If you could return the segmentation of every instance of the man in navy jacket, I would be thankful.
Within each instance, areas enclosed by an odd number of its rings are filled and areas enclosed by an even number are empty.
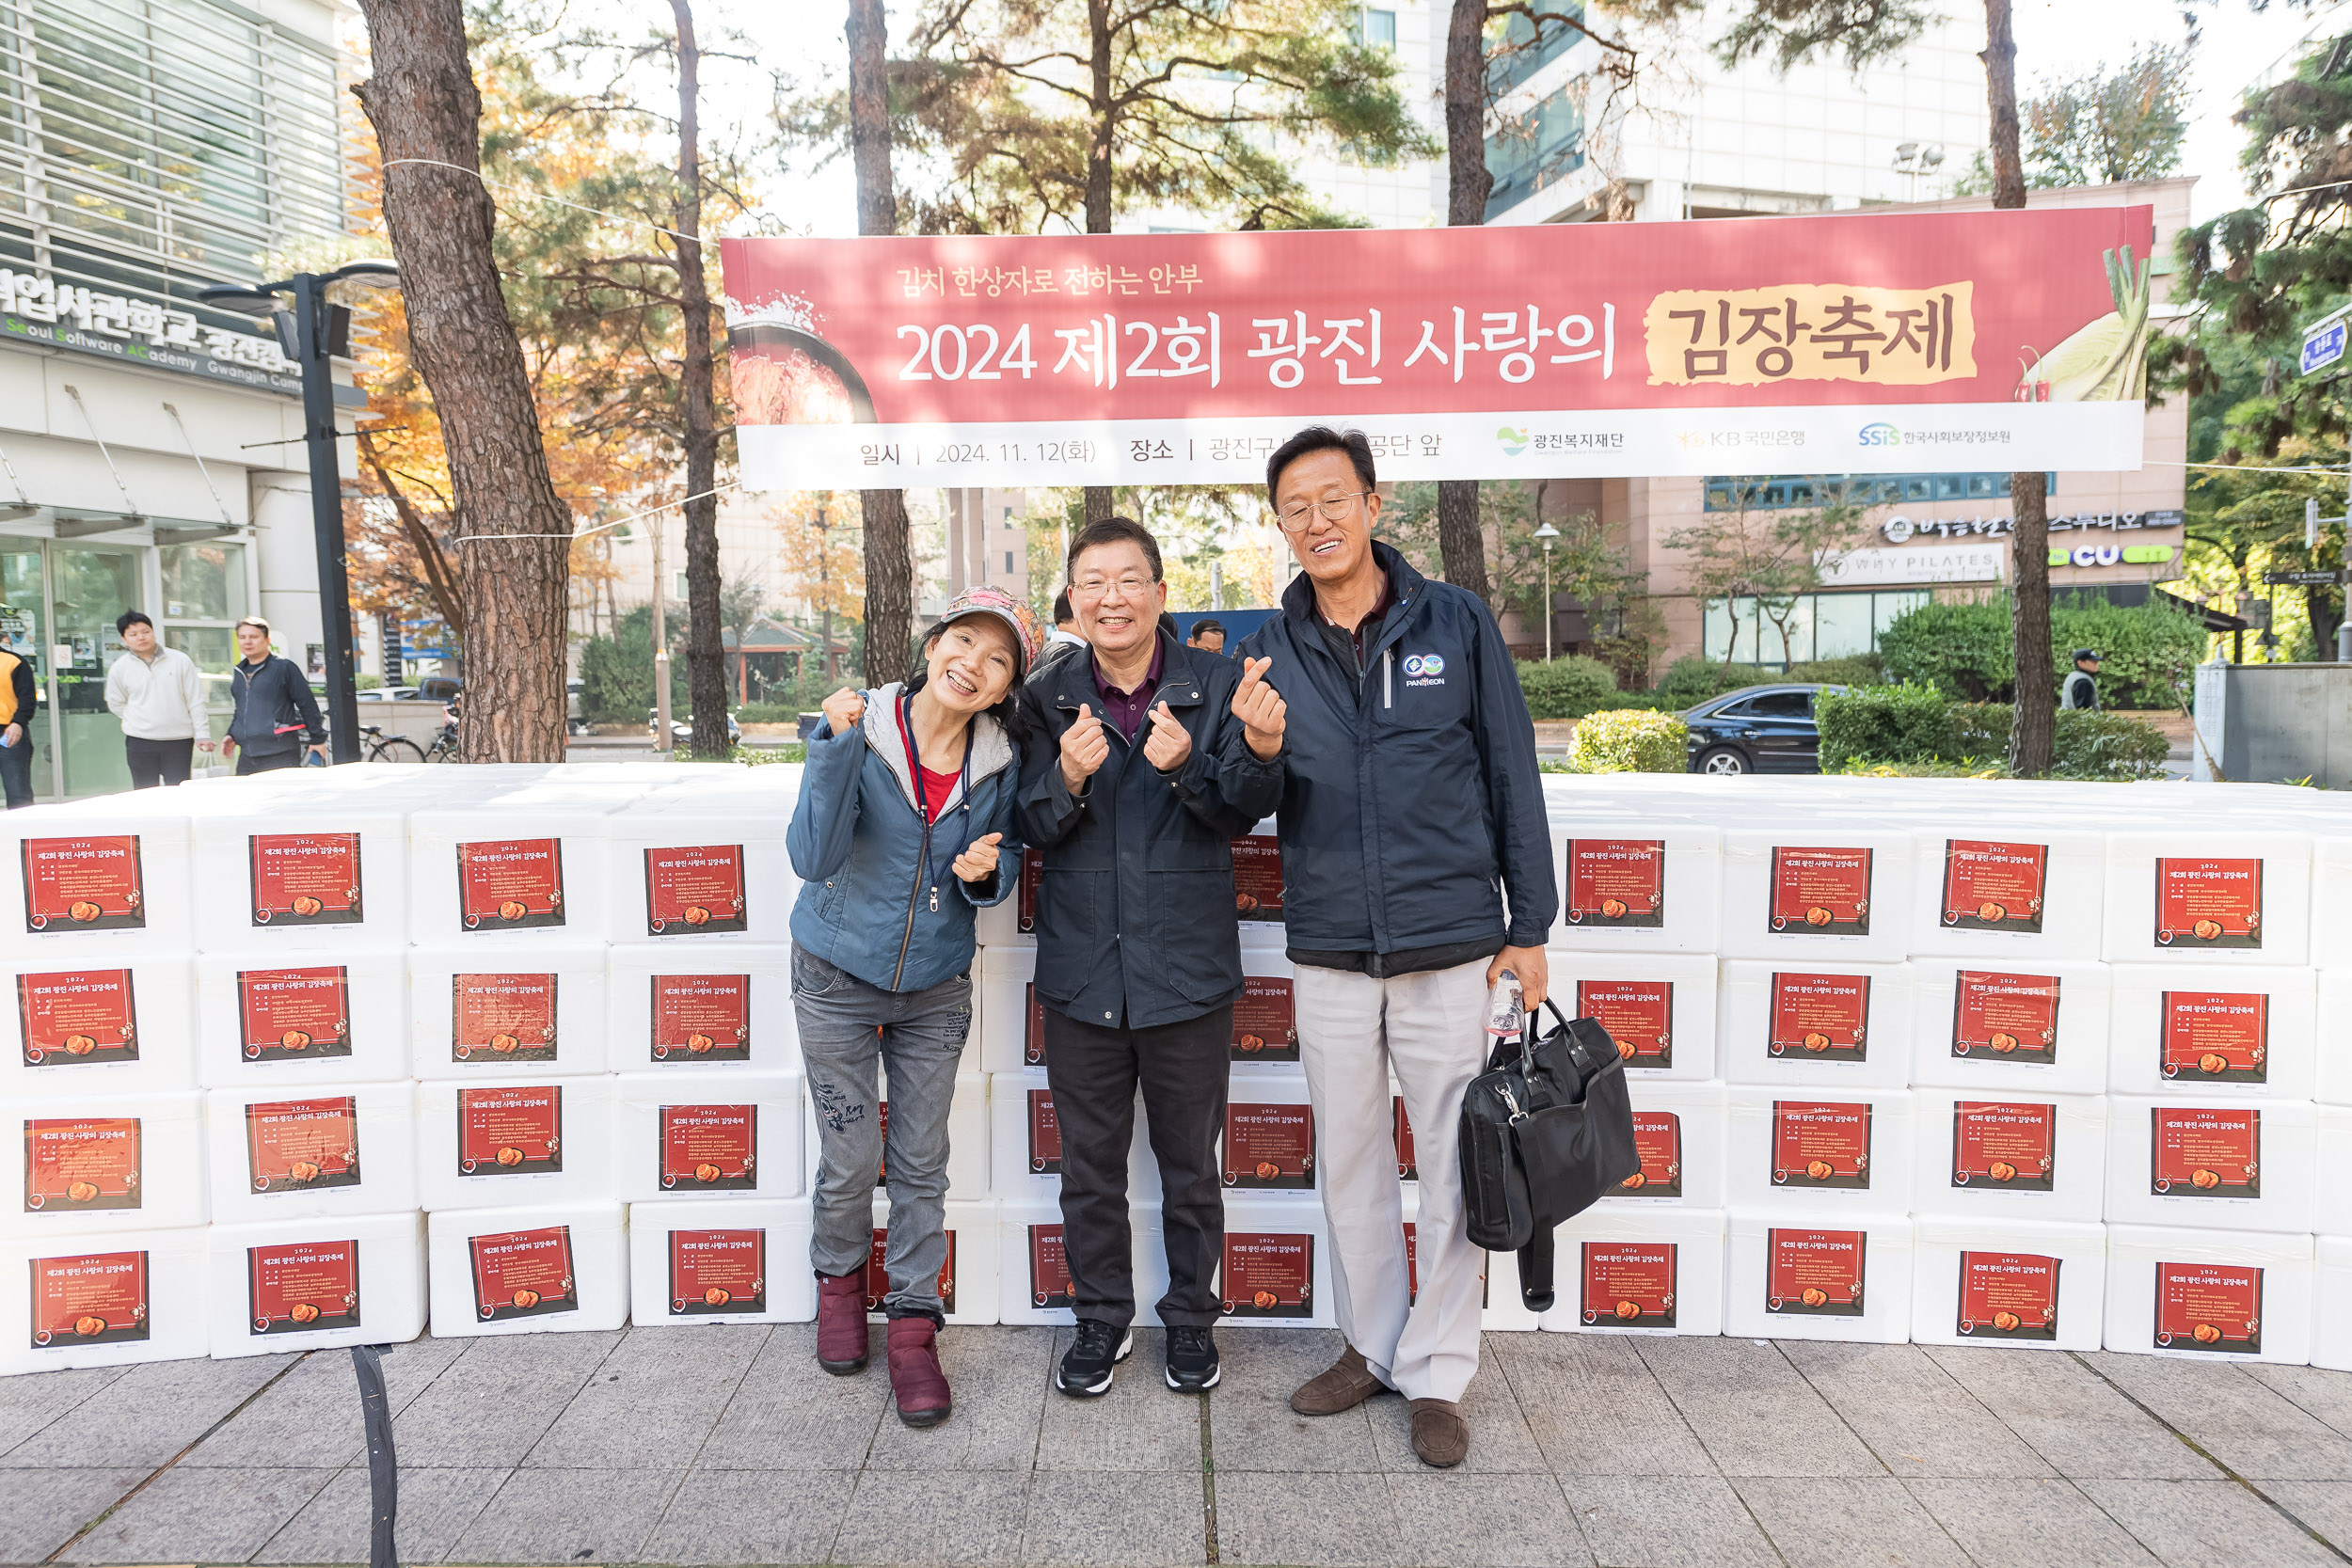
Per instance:
[[[1299,1388],[1291,1402],[1301,1415],[1334,1415],[1391,1388],[1412,1400],[1411,1442],[1424,1464],[1449,1467],[1467,1455],[1470,1433],[1458,1402],[1477,1369],[1485,1260],[1465,1231],[1455,1127],[1465,1086],[1484,1068],[1486,991],[1504,970],[1515,974],[1532,1008],[1548,991],[1544,944],[1558,901],[1531,721],[1508,649],[1487,606],[1464,589],[1425,579],[1395,550],[1370,538],[1381,507],[1369,444],[1359,432],[1304,430],[1273,453],[1266,478],[1279,522],[1301,568],[1276,615],[1238,646],[1245,660],[1271,659],[1265,678],[1288,703],[1279,817],[1286,930],[1301,1049],[1324,1158],[1319,1175],[1340,1284],[1335,1308],[1349,1347],[1338,1364]],[[1416,1134],[1420,1184],[1417,1296],[1410,1298],[1388,1082],[1392,1069]]]

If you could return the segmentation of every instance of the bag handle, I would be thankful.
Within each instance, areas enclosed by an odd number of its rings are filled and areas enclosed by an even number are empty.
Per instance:
[[[1537,1028],[1539,1019],[1537,1011],[1530,1011],[1524,1014],[1520,1037],[1520,1058],[1523,1072],[1532,1073],[1534,1069],[1533,1053],[1539,1036]],[[1569,1022],[1551,997],[1548,996],[1541,1005],[1541,1010],[1549,1010],[1563,1030],[1567,1030]]]

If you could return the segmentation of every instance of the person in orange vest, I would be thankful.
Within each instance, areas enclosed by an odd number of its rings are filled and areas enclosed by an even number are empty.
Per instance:
[[[38,704],[37,689],[29,661],[10,652],[0,650],[0,782],[8,810],[32,805],[30,721]]]

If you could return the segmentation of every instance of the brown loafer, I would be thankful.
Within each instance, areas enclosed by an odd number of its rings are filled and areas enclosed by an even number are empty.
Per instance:
[[[1458,1402],[1431,1399],[1416,1399],[1410,1402],[1410,1433],[1412,1446],[1419,1459],[1431,1467],[1449,1468],[1459,1465],[1466,1458],[1470,1446],[1470,1429]]]
[[[1371,1370],[1363,1355],[1350,1345],[1336,1364],[1300,1386],[1289,1399],[1292,1409],[1302,1416],[1319,1417],[1338,1414],[1354,1408],[1375,1395],[1391,1390]]]

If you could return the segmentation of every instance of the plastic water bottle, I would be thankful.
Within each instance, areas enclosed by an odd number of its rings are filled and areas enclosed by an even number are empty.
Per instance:
[[[1518,1039],[1522,1034],[1524,1020],[1523,993],[1518,977],[1510,970],[1504,970],[1490,989],[1486,1006],[1485,1026],[1487,1033],[1497,1039]]]

